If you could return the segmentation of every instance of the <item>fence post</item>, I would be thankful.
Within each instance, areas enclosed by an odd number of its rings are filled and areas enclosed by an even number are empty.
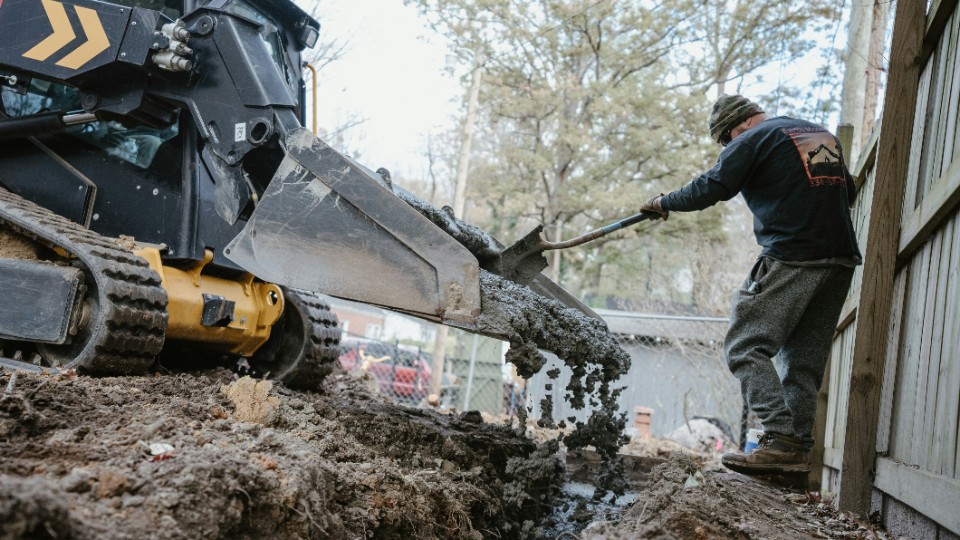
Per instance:
[[[474,333],[473,338],[468,373],[468,377],[463,409],[466,411],[469,410],[474,377],[477,353],[479,336]]]

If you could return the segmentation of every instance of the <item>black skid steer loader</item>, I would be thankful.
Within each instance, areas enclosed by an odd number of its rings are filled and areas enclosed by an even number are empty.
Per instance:
[[[71,367],[94,373],[136,373],[146,371],[165,347],[207,348],[248,359],[257,369],[298,387],[314,387],[330,371],[338,356],[338,322],[318,293],[369,303],[470,330],[481,312],[478,257],[398,195],[384,178],[334,150],[304,128],[305,89],[302,52],[316,44],[320,25],[288,0],[122,0],[114,4],[89,0],[0,0],[0,356],[46,366]],[[543,287],[573,306],[578,302],[550,282]]]

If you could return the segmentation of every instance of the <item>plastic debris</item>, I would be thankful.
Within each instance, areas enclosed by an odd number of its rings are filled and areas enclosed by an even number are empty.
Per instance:
[[[149,461],[154,462],[170,459],[176,456],[176,450],[172,445],[165,443],[151,443],[149,444],[143,441],[138,441],[139,444],[144,447],[146,451],[150,454]]]
[[[701,485],[703,478],[702,474],[698,471],[694,474],[689,474],[684,484],[684,489],[686,490],[698,488]]]

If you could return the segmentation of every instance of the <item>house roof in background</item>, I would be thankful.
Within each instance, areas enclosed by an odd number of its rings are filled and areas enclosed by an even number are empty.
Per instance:
[[[606,322],[611,332],[618,335],[627,335],[651,338],[662,338],[676,340],[715,341],[719,342],[723,340],[729,324],[729,319],[714,317],[697,317],[661,315],[603,309],[595,310]]]
[[[730,321],[726,318],[663,315],[604,309],[596,309],[597,314],[603,318],[612,333],[618,335],[671,340],[690,340],[704,342],[722,342]],[[346,311],[378,318],[385,318],[389,311],[375,306],[331,297],[326,297],[334,310]]]
[[[371,305],[330,297],[325,297],[333,310],[342,310],[374,317],[382,318],[386,316],[386,310]]]

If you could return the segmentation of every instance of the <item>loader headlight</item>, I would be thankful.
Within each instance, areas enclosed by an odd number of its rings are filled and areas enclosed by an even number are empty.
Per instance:
[[[301,30],[299,38],[304,47],[307,49],[313,48],[318,40],[319,32],[317,28],[308,25],[304,25]]]

